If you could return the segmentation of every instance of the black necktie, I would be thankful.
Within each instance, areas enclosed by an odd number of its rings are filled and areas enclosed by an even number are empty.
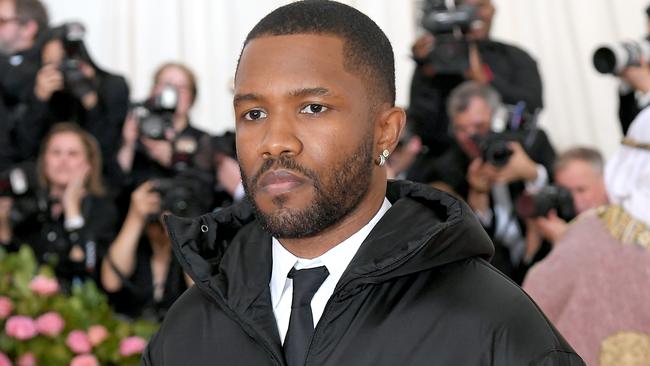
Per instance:
[[[288,366],[303,366],[306,360],[306,354],[314,332],[314,326],[311,307],[311,302],[312,298],[329,274],[328,269],[324,266],[300,270],[291,269],[287,277],[293,279],[293,291],[291,311],[288,330],[284,342],[284,352]]]

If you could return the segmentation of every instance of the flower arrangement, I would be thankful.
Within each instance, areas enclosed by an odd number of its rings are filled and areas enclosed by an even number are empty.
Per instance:
[[[146,321],[127,322],[117,318],[108,304],[106,297],[91,280],[83,284],[74,285],[70,295],[65,295],[59,292],[59,286],[50,267],[44,266],[38,267],[32,251],[28,246],[24,246],[16,253],[7,253],[0,247],[0,366],[43,366],[56,365],[85,366],[114,365],[118,366],[137,365],[148,340],[157,329],[159,325]]]

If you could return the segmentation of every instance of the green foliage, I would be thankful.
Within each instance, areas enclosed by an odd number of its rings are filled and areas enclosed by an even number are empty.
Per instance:
[[[124,357],[119,354],[120,343],[125,337],[138,336],[148,340],[157,330],[159,325],[143,320],[128,322],[117,318],[108,303],[106,295],[91,281],[73,286],[70,296],[58,293],[49,296],[36,294],[29,286],[36,275],[54,278],[53,269],[47,266],[38,266],[32,250],[27,246],[23,246],[17,253],[8,253],[0,246],[0,297],[10,298],[14,308],[4,320],[0,314],[0,351],[9,357],[15,364],[19,357],[29,352],[33,353],[39,366],[56,365],[68,365],[75,354],[66,343],[67,335],[74,330],[80,330],[87,333],[91,326],[102,325],[108,332],[107,337],[93,347],[91,352],[97,359],[101,365],[139,365],[139,355]],[[40,333],[28,340],[19,340],[7,334],[6,323],[12,316],[23,315],[35,319],[48,312],[58,313],[63,319],[65,323],[64,329],[58,336],[52,337]]]

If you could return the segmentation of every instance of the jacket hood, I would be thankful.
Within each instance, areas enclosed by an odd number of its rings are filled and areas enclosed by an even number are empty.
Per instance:
[[[491,241],[466,204],[450,195],[425,185],[403,181],[389,181],[386,195],[392,206],[367,237],[340,280],[335,291],[336,296],[349,296],[356,286],[347,289],[349,283],[378,283],[394,277],[407,275],[471,257],[490,258],[494,251]],[[192,277],[198,287],[210,295],[222,298],[233,306],[248,304],[254,299],[239,299],[233,304],[234,292],[247,293],[252,297],[259,296],[259,292],[237,290],[243,288],[268,288],[272,267],[271,238],[256,222],[251,205],[246,200],[219,211],[192,219],[168,216],[165,220],[176,256],[186,272]]]

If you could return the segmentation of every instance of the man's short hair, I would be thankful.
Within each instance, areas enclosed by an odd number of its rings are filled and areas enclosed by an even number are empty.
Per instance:
[[[447,110],[449,118],[452,120],[454,116],[467,110],[472,99],[476,97],[484,100],[490,108],[492,115],[498,110],[501,105],[501,98],[498,92],[490,86],[481,84],[474,81],[466,81],[461,84],[452,91],[447,102]]]
[[[604,165],[603,157],[599,151],[595,149],[587,147],[574,147],[565,151],[557,157],[554,166],[554,173],[560,171],[566,168],[569,163],[576,160],[583,161],[589,164],[596,173],[601,174],[603,173]]]
[[[252,40],[260,37],[301,34],[332,35],[341,38],[344,42],[344,65],[345,69],[362,77],[366,83],[370,94],[377,96],[379,102],[386,102],[393,106],[395,102],[395,73],[393,49],[387,37],[374,21],[361,12],[349,6],[334,1],[322,0],[305,0],[289,4],[273,11],[263,18],[249,33],[244,43],[244,48]]]
[[[38,0],[14,0],[16,16],[20,22],[24,23],[34,19],[38,26],[38,35],[39,35],[46,31],[49,23],[49,19],[47,11],[43,4]]]

